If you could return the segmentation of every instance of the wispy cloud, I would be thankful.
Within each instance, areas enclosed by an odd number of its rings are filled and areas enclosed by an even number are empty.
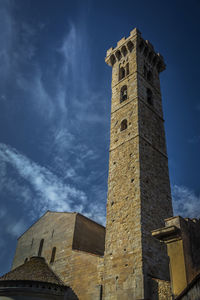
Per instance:
[[[85,169],[88,162],[98,158],[98,148],[93,143],[88,144],[84,142],[84,137],[91,133],[97,123],[104,127],[105,115],[98,111],[97,105],[102,104],[102,99],[106,99],[100,90],[95,92],[90,85],[90,71],[89,48],[84,27],[72,24],[68,24],[66,32],[61,41],[49,48],[47,59],[50,63],[45,66],[40,63],[41,59],[38,55],[38,47],[37,40],[40,33],[45,27],[35,26],[19,21],[16,26],[16,21],[12,15],[11,1],[9,6],[5,5],[1,10],[3,23],[6,31],[6,39],[1,40],[0,53],[6,57],[7,65],[3,67],[6,72],[2,81],[9,82],[13,76],[12,86],[14,98],[7,95],[8,89],[2,88],[2,99],[7,99],[7,113],[11,116],[11,110],[20,114],[21,110],[31,113],[32,122],[40,126],[41,141],[33,145],[37,148],[44,151],[50,162],[48,167],[42,167],[10,147],[0,144],[0,156],[4,170],[4,175],[1,179],[1,185],[8,189],[10,184],[21,196],[20,200],[27,204],[32,203],[32,212],[34,217],[47,209],[72,211],[70,210],[87,211],[87,204],[83,204],[87,199],[85,192],[65,182],[67,178],[75,182],[88,181],[89,177],[85,179],[85,174],[78,172]],[[28,184],[23,186],[11,176],[10,179],[5,163],[11,166],[17,171],[19,176],[26,180]],[[12,57],[12,68],[10,68],[10,61]],[[27,126],[24,122],[22,130]]]
[[[1,106],[0,119],[5,121],[4,126],[0,130],[5,142],[13,147],[0,143],[0,195],[2,199],[0,207],[1,224],[12,241],[18,235],[47,210],[64,211],[77,211],[101,223],[105,223],[106,191],[105,174],[99,179],[103,162],[99,160],[104,130],[108,127],[106,91],[99,84],[99,89],[93,85],[92,63],[90,57],[90,43],[85,20],[80,23],[66,22],[66,27],[58,36],[51,40],[46,38],[50,31],[48,24],[43,24],[32,18],[29,23],[14,13],[17,6],[16,1],[2,0],[0,4],[0,25],[1,29],[0,42],[0,102]],[[37,158],[37,163],[30,159],[30,155]],[[19,142],[23,153],[19,152]],[[0,248],[5,244],[0,241]],[[95,163],[95,172],[93,169]]]
[[[43,213],[47,210],[66,211],[70,211],[74,210],[82,211],[82,207],[83,203],[87,200],[85,193],[75,188],[65,184],[55,175],[46,168],[42,167],[30,160],[26,157],[10,147],[0,144],[0,157],[2,161],[10,165],[16,169],[19,175],[29,182],[34,190],[36,194],[34,199],[30,199],[31,201],[27,204],[33,215],[33,217],[37,217]],[[81,203],[80,205],[76,205],[76,202]],[[25,198],[29,196],[27,193]]]
[[[72,23],[66,24],[66,30],[61,39],[54,44],[48,47],[48,53],[45,55],[46,65],[40,63],[44,58],[39,50],[38,37],[45,28],[45,26],[37,26],[34,24],[28,24],[19,20],[15,20],[12,14],[12,2],[8,1],[9,5],[3,5],[1,10],[3,23],[6,31],[6,37],[0,44],[0,52],[7,56],[8,64],[2,68],[7,71],[2,78],[1,83],[12,82],[12,88],[8,89],[3,86],[1,98],[6,104],[7,109],[4,114],[10,118],[14,115],[21,119],[20,115],[25,113],[30,122],[36,125],[34,131],[37,136],[31,135],[32,143],[35,149],[44,153],[50,162],[48,168],[54,174],[62,176],[64,180],[68,178],[75,181],[81,181],[81,175],[79,170],[85,168],[88,161],[93,160],[98,158],[98,147],[93,143],[87,144],[83,138],[89,136],[95,129],[96,124],[101,127],[105,126],[105,113],[97,109],[97,106],[107,99],[103,94],[103,89],[93,90],[90,81],[91,76],[90,71],[89,46],[86,32],[84,26],[76,25]],[[25,121],[18,130],[23,132],[27,126]],[[35,190],[39,189],[38,184],[35,183]],[[10,99],[6,102],[2,99]],[[53,191],[50,198],[53,197]]]
[[[4,237],[5,239],[5,235],[9,235],[11,238],[15,238],[15,239],[20,235],[22,234],[26,227],[26,224],[23,218],[22,218],[19,220],[17,220],[15,216],[13,216],[12,212],[9,212],[8,209],[3,206],[1,206],[0,213],[1,226],[0,229],[0,247],[1,251],[6,248],[5,242]]]
[[[25,62],[17,62],[16,75],[16,87],[20,94],[23,101],[24,108],[31,109],[32,117],[34,112],[35,118],[39,117],[40,127],[45,127],[45,136],[40,144],[35,146],[44,149],[45,153],[53,154],[52,162],[55,161],[54,167],[58,170],[59,166],[66,165],[69,160],[69,154],[74,151],[77,147],[82,148],[84,151],[92,153],[93,149],[85,149],[87,147],[82,138],[96,129],[95,125],[106,127],[105,119],[106,113],[102,113],[102,103],[106,98],[103,94],[102,88],[94,91],[90,85],[90,70],[89,49],[86,36],[83,29],[71,23],[68,27],[68,30],[60,43],[60,47],[52,47],[48,54],[51,64],[44,67],[34,58],[32,63],[28,62],[29,74],[24,73],[22,66],[27,63],[27,59]],[[30,47],[35,48],[33,37],[36,31],[29,26],[23,25],[25,38],[25,42],[18,51],[18,57],[24,57],[21,53],[27,42],[29,42]],[[98,151],[95,151],[97,157]],[[99,111],[98,106],[101,107]],[[61,163],[57,164],[59,160]]]
[[[196,195],[195,192],[188,188],[184,186],[173,185],[172,190],[173,204],[174,210],[174,214],[176,215],[180,215],[184,217],[196,218],[200,218],[200,195]]]
[[[19,184],[16,179],[1,182],[1,189],[3,188],[13,192],[13,195],[19,195],[19,197],[15,197],[15,200],[23,203],[25,211],[34,219],[38,218],[42,214],[47,210],[60,211],[75,211],[82,212],[98,221],[103,222],[105,215],[105,210],[103,201],[100,202],[103,204],[98,204],[93,201],[93,204],[89,203],[86,193],[75,187],[65,183],[63,180],[44,167],[43,167],[32,161],[14,149],[3,144],[0,144],[0,156],[1,164],[4,164],[4,168],[1,169],[1,178],[6,179],[9,174],[6,174],[5,165],[11,166],[13,168],[17,171],[18,177],[22,177],[27,183],[31,185],[31,190],[26,183],[24,186]],[[18,230],[24,224],[19,222],[13,228],[13,232],[17,232]],[[74,176],[74,169],[69,169],[67,174],[69,177]],[[97,199],[100,198],[96,194]],[[6,214],[2,210],[2,214]]]
[[[19,237],[26,229],[27,224],[25,223],[23,219],[19,219],[21,220],[10,220],[9,224],[6,226],[5,227],[5,231],[9,234],[15,238]],[[8,218],[8,213],[7,216]]]

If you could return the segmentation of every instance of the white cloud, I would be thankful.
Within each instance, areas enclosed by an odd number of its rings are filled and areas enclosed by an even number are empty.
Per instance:
[[[66,170],[65,179],[68,178],[72,178],[76,176],[76,173],[74,169],[72,168],[70,168]]]
[[[22,220],[14,221],[12,220],[6,228],[5,228],[7,233],[11,235],[16,238],[20,236],[25,230],[27,228],[27,224],[25,224],[25,222],[21,219]]]
[[[65,183],[48,169],[37,164],[7,145],[0,144],[0,158],[1,164],[4,164],[4,168],[1,169],[1,177],[0,188],[4,187],[7,191],[12,191],[14,199],[22,204],[26,212],[31,218],[36,219],[47,210],[60,211],[77,211],[105,225],[105,212],[106,190],[98,185],[94,185],[93,188],[94,199],[90,202],[89,202],[86,194],[82,191]],[[16,237],[26,227],[23,220],[16,222],[12,220],[11,225],[7,227],[7,232]],[[17,171],[19,179],[21,177],[31,185],[33,191],[29,188],[27,184],[21,185],[17,182],[17,179],[9,178],[6,170],[5,165],[12,166]],[[66,176],[71,177],[75,176],[74,169],[68,169]],[[6,216],[6,210],[1,211],[2,216]]]
[[[27,226],[22,217],[20,220],[16,220],[16,217],[12,215],[12,211],[10,211],[4,207],[2,206],[1,205],[0,212],[1,225],[0,232],[0,248],[5,248],[5,243],[4,238],[5,240],[5,235],[9,235],[12,237],[10,238],[15,238],[22,234],[26,228]]]
[[[11,2],[7,1],[8,5],[0,5],[0,23],[6,35],[0,38],[0,63],[4,71],[4,80],[9,81],[13,76],[12,85],[14,93],[13,102],[3,89],[0,100],[7,103],[8,115],[15,114],[15,106],[17,113],[26,112],[28,107],[32,114],[31,118],[37,117],[29,122],[41,121],[40,127],[41,132],[44,124],[46,133],[41,142],[33,145],[43,150],[51,158],[49,169],[35,163],[9,146],[0,144],[0,161],[1,167],[0,189],[9,190],[15,200],[24,204],[24,209],[34,218],[40,216],[46,209],[68,211],[76,210],[80,212],[85,211],[92,217],[100,214],[100,208],[87,204],[87,195],[81,190],[64,182],[64,180],[70,179],[74,184],[81,181],[88,181],[90,177],[86,178],[78,171],[87,167],[87,162],[98,158],[98,149],[92,148],[84,143],[83,128],[88,127],[90,132],[95,124],[104,126],[105,115],[96,108],[106,100],[102,89],[94,91],[90,84],[90,65],[89,44],[87,40],[87,35],[83,27],[71,24],[59,46],[49,45],[48,57],[51,64],[44,66],[40,64],[42,56],[38,58],[37,37],[45,26],[37,26],[23,23],[12,16]],[[28,182],[21,184],[17,177],[10,176],[6,166],[12,166],[19,176]],[[20,105],[16,101],[21,101],[28,106]],[[70,155],[73,155],[73,162]]]
[[[200,195],[196,195],[193,191],[188,188],[184,186],[180,186],[174,185],[172,188],[172,194],[174,211],[174,215],[180,215],[183,217],[196,218],[200,218]]]
[[[49,121],[54,115],[54,105],[51,98],[46,90],[42,81],[42,75],[40,70],[39,69],[35,69],[34,71],[33,69],[32,79],[27,78],[22,74],[19,73],[17,76],[17,82],[18,88],[22,91],[27,95],[27,101],[31,104],[33,109],[35,108],[35,111],[45,119],[43,120],[47,120]]]
[[[105,210],[105,206],[104,204],[106,203],[101,204],[96,202],[93,202],[90,207],[90,210],[87,212],[83,214],[88,217],[89,218],[90,218],[103,225],[104,227],[106,224],[106,219]]]
[[[77,138],[77,132],[81,133],[82,129],[91,126],[96,123],[104,124],[105,116],[96,109],[97,102],[102,105],[102,99],[105,99],[102,90],[92,90],[89,79],[90,71],[89,44],[87,38],[87,34],[84,26],[76,25],[72,23],[66,27],[68,30],[62,40],[55,45],[49,45],[48,57],[51,64],[44,66],[40,64],[41,57],[36,52],[37,46],[37,39],[41,31],[44,27],[22,23],[16,21],[12,14],[11,4],[8,5],[3,5],[0,11],[2,25],[1,28],[5,28],[5,37],[0,44],[0,64],[6,72],[3,79],[9,81],[13,76],[12,87],[18,92],[13,95],[14,104],[7,100],[8,115],[15,114],[15,107],[17,101],[23,101],[23,105],[18,104],[17,111],[24,110],[28,107],[38,121],[38,116],[40,116],[40,126],[45,126],[46,136],[37,147],[44,148],[46,153],[54,153],[55,163],[54,168],[62,170],[68,159],[70,151],[74,151],[76,146],[84,147]],[[7,92],[2,90],[2,95],[1,99],[10,99],[13,97],[8,97]],[[12,58],[12,68],[10,68],[10,58]],[[1,64],[1,51],[4,56]],[[77,159],[79,165],[82,157]],[[4,66],[4,61],[8,61],[6,66]],[[76,141],[74,141],[74,135],[76,135]],[[56,164],[59,160],[60,164]],[[28,72],[23,71],[26,69]]]
[[[43,213],[47,210],[66,211],[73,211],[75,207],[80,213],[83,209],[83,205],[87,200],[87,196],[83,191],[79,190],[74,187],[67,185],[60,179],[45,167],[42,167],[32,161],[12,148],[7,146],[3,144],[0,144],[0,159],[5,163],[12,166],[18,173],[23,178],[30,183],[35,193],[33,198],[25,186],[24,193],[23,197],[19,197],[18,201],[23,201],[29,211],[31,207],[32,217],[37,217]],[[15,182],[10,182],[10,187],[15,188]],[[80,205],[76,204],[80,202]],[[15,189],[13,192],[16,193]]]

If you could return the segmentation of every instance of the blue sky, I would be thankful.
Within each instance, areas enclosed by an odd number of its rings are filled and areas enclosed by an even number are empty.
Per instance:
[[[47,210],[66,211],[78,211],[101,223],[105,223],[108,165],[111,84],[111,70],[104,62],[106,51],[124,36],[128,36],[130,31],[136,27],[142,32],[142,36],[153,44],[156,50],[164,56],[167,66],[166,71],[161,74],[161,81],[171,183],[174,207],[174,213],[190,217],[200,217],[200,190],[199,179],[200,161],[199,157],[200,147],[200,102],[199,91],[200,41],[200,1],[142,1],[126,0],[122,1],[62,0],[56,1],[22,0],[18,1],[0,0],[0,173],[0,252],[1,275],[9,270],[16,246],[16,238]]]

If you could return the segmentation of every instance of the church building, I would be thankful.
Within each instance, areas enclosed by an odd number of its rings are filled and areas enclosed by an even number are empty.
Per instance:
[[[128,38],[123,38],[118,42],[116,47],[108,49],[105,61],[112,69],[112,91],[110,137],[109,166],[106,228],[99,224],[78,213],[48,211],[19,237],[11,271],[0,278],[0,299],[7,300],[25,299],[29,300],[45,299],[88,300],[160,300],[174,299],[181,300],[196,300],[200,298],[200,221],[196,219],[185,219],[181,217],[173,217],[172,203],[168,167],[161,92],[159,74],[166,69],[162,55],[156,52],[153,46],[148,40],[144,40],[138,30],[134,28]]]

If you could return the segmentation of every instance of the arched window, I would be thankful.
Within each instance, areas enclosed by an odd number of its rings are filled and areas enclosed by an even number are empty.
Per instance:
[[[56,251],[56,247],[53,247],[51,256],[50,263],[53,263],[55,259]]]
[[[153,106],[153,96],[152,92],[148,87],[147,90],[147,102],[148,104]]]
[[[116,59],[114,55],[112,54],[110,58],[111,65],[113,66],[116,61]]]
[[[39,248],[38,253],[39,258],[40,257],[42,253],[43,246],[44,242],[44,239],[41,239]]]
[[[125,130],[127,127],[127,121],[125,118],[121,123],[121,131]]]
[[[118,49],[116,52],[116,56],[118,60],[120,60],[122,56],[120,51]]]
[[[125,76],[125,69],[122,67],[120,67],[119,72],[119,80],[123,79]]]
[[[120,93],[120,103],[126,100],[127,98],[127,86],[125,85],[123,86],[122,87]]]
[[[127,50],[127,49],[124,45],[121,50],[124,56],[126,56],[128,51]]]
[[[130,52],[132,52],[132,51],[134,47],[134,45],[130,40],[127,44],[127,46]]]
[[[129,75],[129,63],[127,63],[126,66],[126,76]]]

